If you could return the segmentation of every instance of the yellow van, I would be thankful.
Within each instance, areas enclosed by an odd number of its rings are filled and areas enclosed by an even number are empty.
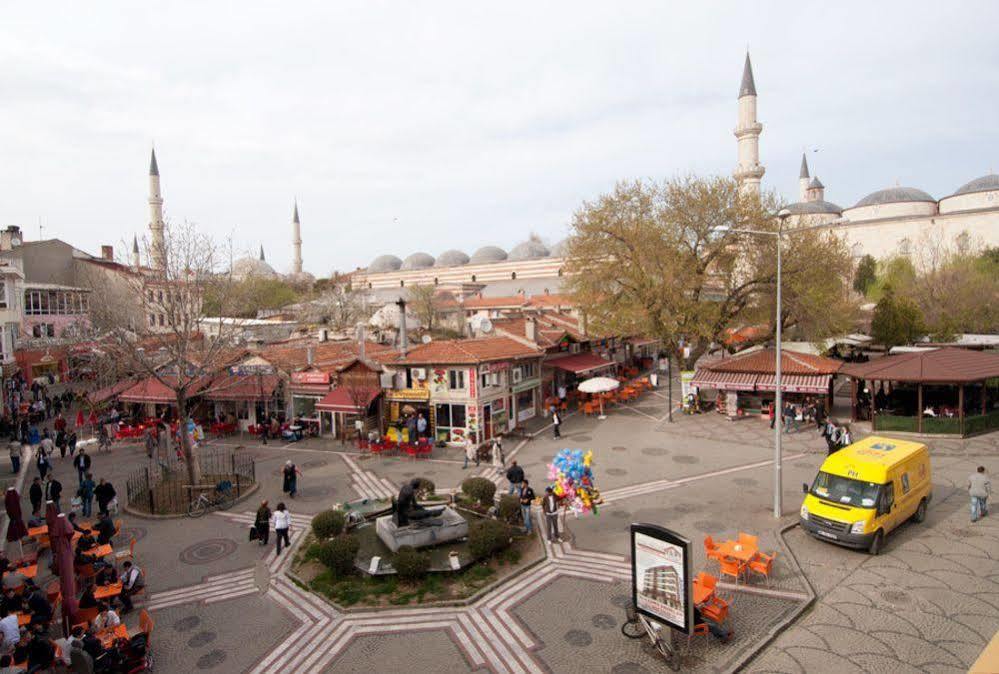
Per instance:
[[[800,510],[800,524],[807,532],[818,538],[852,548],[865,549],[876,556],[882,549],[885,535],[909,519],[922,523],[932,494],[929,449],[921,443],[874,436],[870,436],[838,451],[826,458],[811,486],[803,483],[804,500]]]

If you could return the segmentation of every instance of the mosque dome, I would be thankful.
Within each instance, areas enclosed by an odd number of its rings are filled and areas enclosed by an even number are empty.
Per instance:
[[[429,268],[434,266],[435,260],[432,256],[424,252],[418,252],[410,255],[402,262],[401,270],[405,271]]]
[[[311,285],[315,283],[315,276],[309,272],[304,271],[300,272],[292,272],[286,276],[286,280],[292,283],[296,284]]]
[[[908,202],[937,202],[931,195],[917,188],[899,186],[880,190],[870,194],[858,201],[854,208]]]
[[[246,257],[236,260],[233,264],[231,270],[232,276],[240,280],[252,277],[261,278],[277,278],[278,275],[272,267],[264,260],[254,257]]]
[[[376,257],[370,264],[367,271],[370,273],[379,273],[395,271],[399,270],[402,265],[402,260],[394,255],[387,254]]]
[[[833,203],[822,200],[816,200],[814,201],[807,201],[794,203],[787,206],[787,210],[793,215],[820,214],[829,214],[840,215],[843,209],[839,206]]]
[[[501,248],[489,245],[481,248],[474,252],[470,259],[471,264],[486,264],[504,261],[507,259],[507,253]]]
[[[566,248],[568,240],[567,238],[561,240],[552,247],[550,253],[552,257],[564,257],[566,253]]]
[[[510,251],[508,259],[515,261],[543,258],[550,256],[550,250],[538,239],[532,238],[517,245]]]
[[[999,175],[995,174],[988,174],[975,179],[965,184],[956,190],[951,196],[955,196],[979,192],[999,190]]]
[[[470,261],[468,255],[461,251],[455,249],[451,249],[444,252],[439,255],[434,265],[437,267],[448,267],[461,266],[466,264]]]

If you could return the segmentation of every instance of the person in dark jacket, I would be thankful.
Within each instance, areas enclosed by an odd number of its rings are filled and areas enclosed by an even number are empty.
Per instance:
[[[49,479],[45,482],[45,494],[46,500],[52,500],[58,512],[61,512],[61,505],[60,500],[63,487],[60,481],[49,475]]]
[[[92,478],[92,475],[88,472],[81,483],[78,490],[78,494],[81,500],[81,509],[83,517],[90,517],[92,514],[92,503],[94,498],[96,486]]]
[[[91,457],[86,453],[85,449],[81,448],[74,458],[72,463],[78,472],[78,483],[82,484],[86,474],[89,472],[91,465]]]
[[[104,513],[108,513],[108,504],[115,498],[116,494],[114,487],[108,482],[101,478],[94,492],[99,508],[99,512]]]
[[[115,526],[111,519],[110,514],[106,512],[100,514],[99,518],[95,526],[97,533],[97,541],[99,545],[110,544],[115,533]]]
[[[263,500],[256,514],[255,525],[258,539],[261,545],[268,545],[269,533],[270,521],[272,513],[268,506],[268,500]]]
[[[524,479],[524,470],[518,465],[516,460],[513,460],[506,473],[506,477],[509,483],[509,487],[508,494],[514,494],[515,491],[519,492],[521,484]]]
[[[40,512],[44,493],[41,484],[41,479],[35,476],[29,489],[29,497],[32,507],[32,515],[37,516]]]

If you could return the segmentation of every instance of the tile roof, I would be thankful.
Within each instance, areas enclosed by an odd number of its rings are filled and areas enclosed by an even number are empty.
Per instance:
[[[775,349],[763,349],[721,359],[702,366],[706,370],[721,372],[771,374],[775,373]],[[782,374],[801,375],[832,374],[838,372],[844,364],[840,361],[813,355],[782,349],[781,365]]]
[[[915,352],[889,356],[862,363],[852,363],[844,365],[842,373],[850,377],[878,381],[898,381],[932,383],[958,383],[975,382],[999,376],[999,354],[956,348],[943,348],[930,351]]]
[[[404,356],[399,356],[390,361],[386,359],[385,364],[469,364],[516,358],[541,357],[542,352],[510,337],[500,336],[482,338],[455,340],[441,340],[415,346]]]
[[[268,345],[261,349],[260,356],[286,372],[295,371],[308,366],[308,348],[313,346],[313,367],[326,371],[335,370],[352,362],[360,356],[357,341],[321,342],[300,340],[295,343],[284,343]],[[392,346],[369,341],[365,345],[365,359],[380,363],[391,358],[395,352]]]
[[[515,295],[513,296],[491,297],[472,297],[464,300],[462,304],[463,308],[471,310],[477,309],[508,308],[520,308],[525,306],[529,303],[523,295]]]

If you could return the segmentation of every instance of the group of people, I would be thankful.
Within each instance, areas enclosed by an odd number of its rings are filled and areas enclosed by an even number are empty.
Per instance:
[[[525,474],[523,468],[517,464],[517,460],[513,460],[506,472],[506,478],[508,482],[508,494],[516,495],[519,501],[526,534],[530,535],[533,530],[531,511],[532,505],[536,499],[536,494]],[[553,490],[549,485],[541,499],[542,511],[546,527],[547,540],[552,543],[563,542],[559,528],[559,502]]]
[[[784,400],[779,416],[777,412],[775,402],[771,401],[768,406],[768,415],[771,429],[775,427],[778,416],[784,433],[790,433],[799,431],[803,422],[807,423],[814,422],[819,429],[827,418],[824,406],[813,398],[808,398],[802,403],[798,404]]]
[[[290,540],[289,536],[291,521],[291,516],[284,502],[279,502],[273,512],[269,507],[269,501],[263,500],[256,514],[255,521],[251,534],[250,540],[257,540],[261,546],[267,546],[269,539],[270,528],[273,527],[275,534],[277,550],[277,554],[281,553],[283,543],[285,548],[290,548]]]

